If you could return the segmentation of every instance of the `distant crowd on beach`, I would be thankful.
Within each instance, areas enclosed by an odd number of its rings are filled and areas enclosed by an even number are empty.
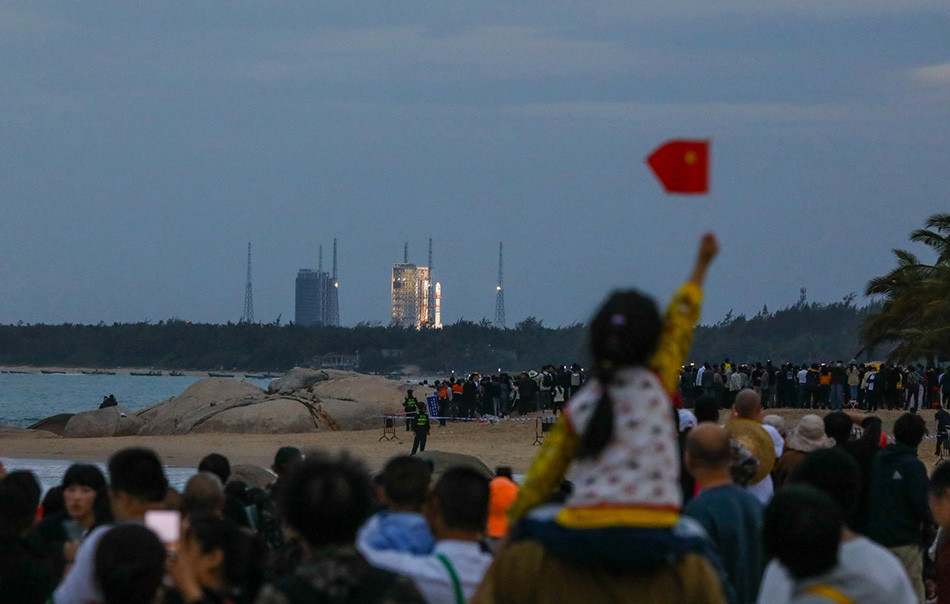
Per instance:
[[[845,408],[857,408],[866,410],[928,408],[939,402],[945,407],[950,403],[950,365],[925,367],[921,364],[859,363],[853,360],[846,364],[842,361],[774,365],[771,361],[733,365],[727,357],[722,363],[691,364],[682,368],[677,392],[687,407],[702,398],[715,401],[722,409],[730,407],[738,391],[750,387],[760,394],[765,408],[803,408],[841,410]]]

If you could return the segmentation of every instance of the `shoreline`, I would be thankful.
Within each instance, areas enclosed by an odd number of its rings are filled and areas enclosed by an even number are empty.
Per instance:
[[[150,371],[161,371],[163,377],[178,377],[169,375],[169,371],[179,371],[183,376],[194,377],[208,377],[208,371],[180,370],[160,370],[148,367],[113,367],[107,368],[85,367],[41,366],[19,365],[0,365],[0,373],[17,374],[34,374],[69,375],[131,375],[131,373],[146,373]],[[235,377],[244,377],[245,372],[236,370],[228,370],[221,373],[233,373]]]

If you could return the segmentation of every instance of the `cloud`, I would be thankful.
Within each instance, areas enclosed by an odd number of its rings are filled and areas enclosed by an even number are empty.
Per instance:
[[[822,105],[808,105],[788,103],[667,103],[658,104],[629,102],[571,102],[516,105],[507,106],[504,112],[525,117],[563,117],[620,120],[634,120],[653,119],[662,120],[717,119],[749,121],[794,122],[834,121],[857,116],[854,106]]]
[[[266,59],[258,59],[235,68],[238,75],[253,79],[311,79],[330,76],[376,80],[403,78],[407,72],[423,80],[469,79],[474,75],[496,79],[514,79],[529,76],[563,76],[617,73],[649,65],[647,57],[639,57],[615,41],[571,38],[552,28],[505,25],[476,27],[449,33],[438,33],[421,26],[378,27],[335,31],[314,31],[305,37],[277,44],[265,52],[271,55]]]
[[[910,72],[911,78],[919,83],[927,85],[937,85],[950,84],[950,62],[940,64],[914,68]]]

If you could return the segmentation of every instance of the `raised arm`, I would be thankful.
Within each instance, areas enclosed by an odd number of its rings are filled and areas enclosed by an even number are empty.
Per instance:
[[[718,243],[713,233],[707,233],[701,238],[694,267],[688,279],[673,296],[666,311],[663,331],[656,351],[650,362],[650,366],[658,373],[667,391],[671,392],[675,390],[680,370],[687,357],[693,334],[693,329],[699,318],[702,296],[702,288],[709,266],[719,251]]]

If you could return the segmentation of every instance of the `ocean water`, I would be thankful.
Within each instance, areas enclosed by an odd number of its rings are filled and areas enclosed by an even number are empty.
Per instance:
[[[61,374],[37,374],[0,374],[0,424],[25,428],[41,419],[61,413],[75,413],[98,408],[104,396],[114,394],[120,405],[134,411],[146,408],[180,394],[201,377],[191,376],[148,376]],[[29,459],[4,457],[2,442],[0,438],[0,460],[7,470],[32,470],[45,491],[59,484],[65,471],[74,462],[65,460]],[[189,478],[197,472],[195,468],[176,467],[168,466],[165,471],[170,484],[180,491]],[[270,380],[246,380],[265,390]],[[98,465],[106,474],[105,459]]]
[[[44,418],[61,413],[75,413],[98,408],[104,396],[114,394],[120,405],[134,411],[146,408],[180,394],[201,377],[191,376],[147,376],[64,374],[42,374],[38,372],[30,374],[18,374],[0,373],[0,424],[24,428]],[[259,387],[266,388],[270,380],[246,380]]]

